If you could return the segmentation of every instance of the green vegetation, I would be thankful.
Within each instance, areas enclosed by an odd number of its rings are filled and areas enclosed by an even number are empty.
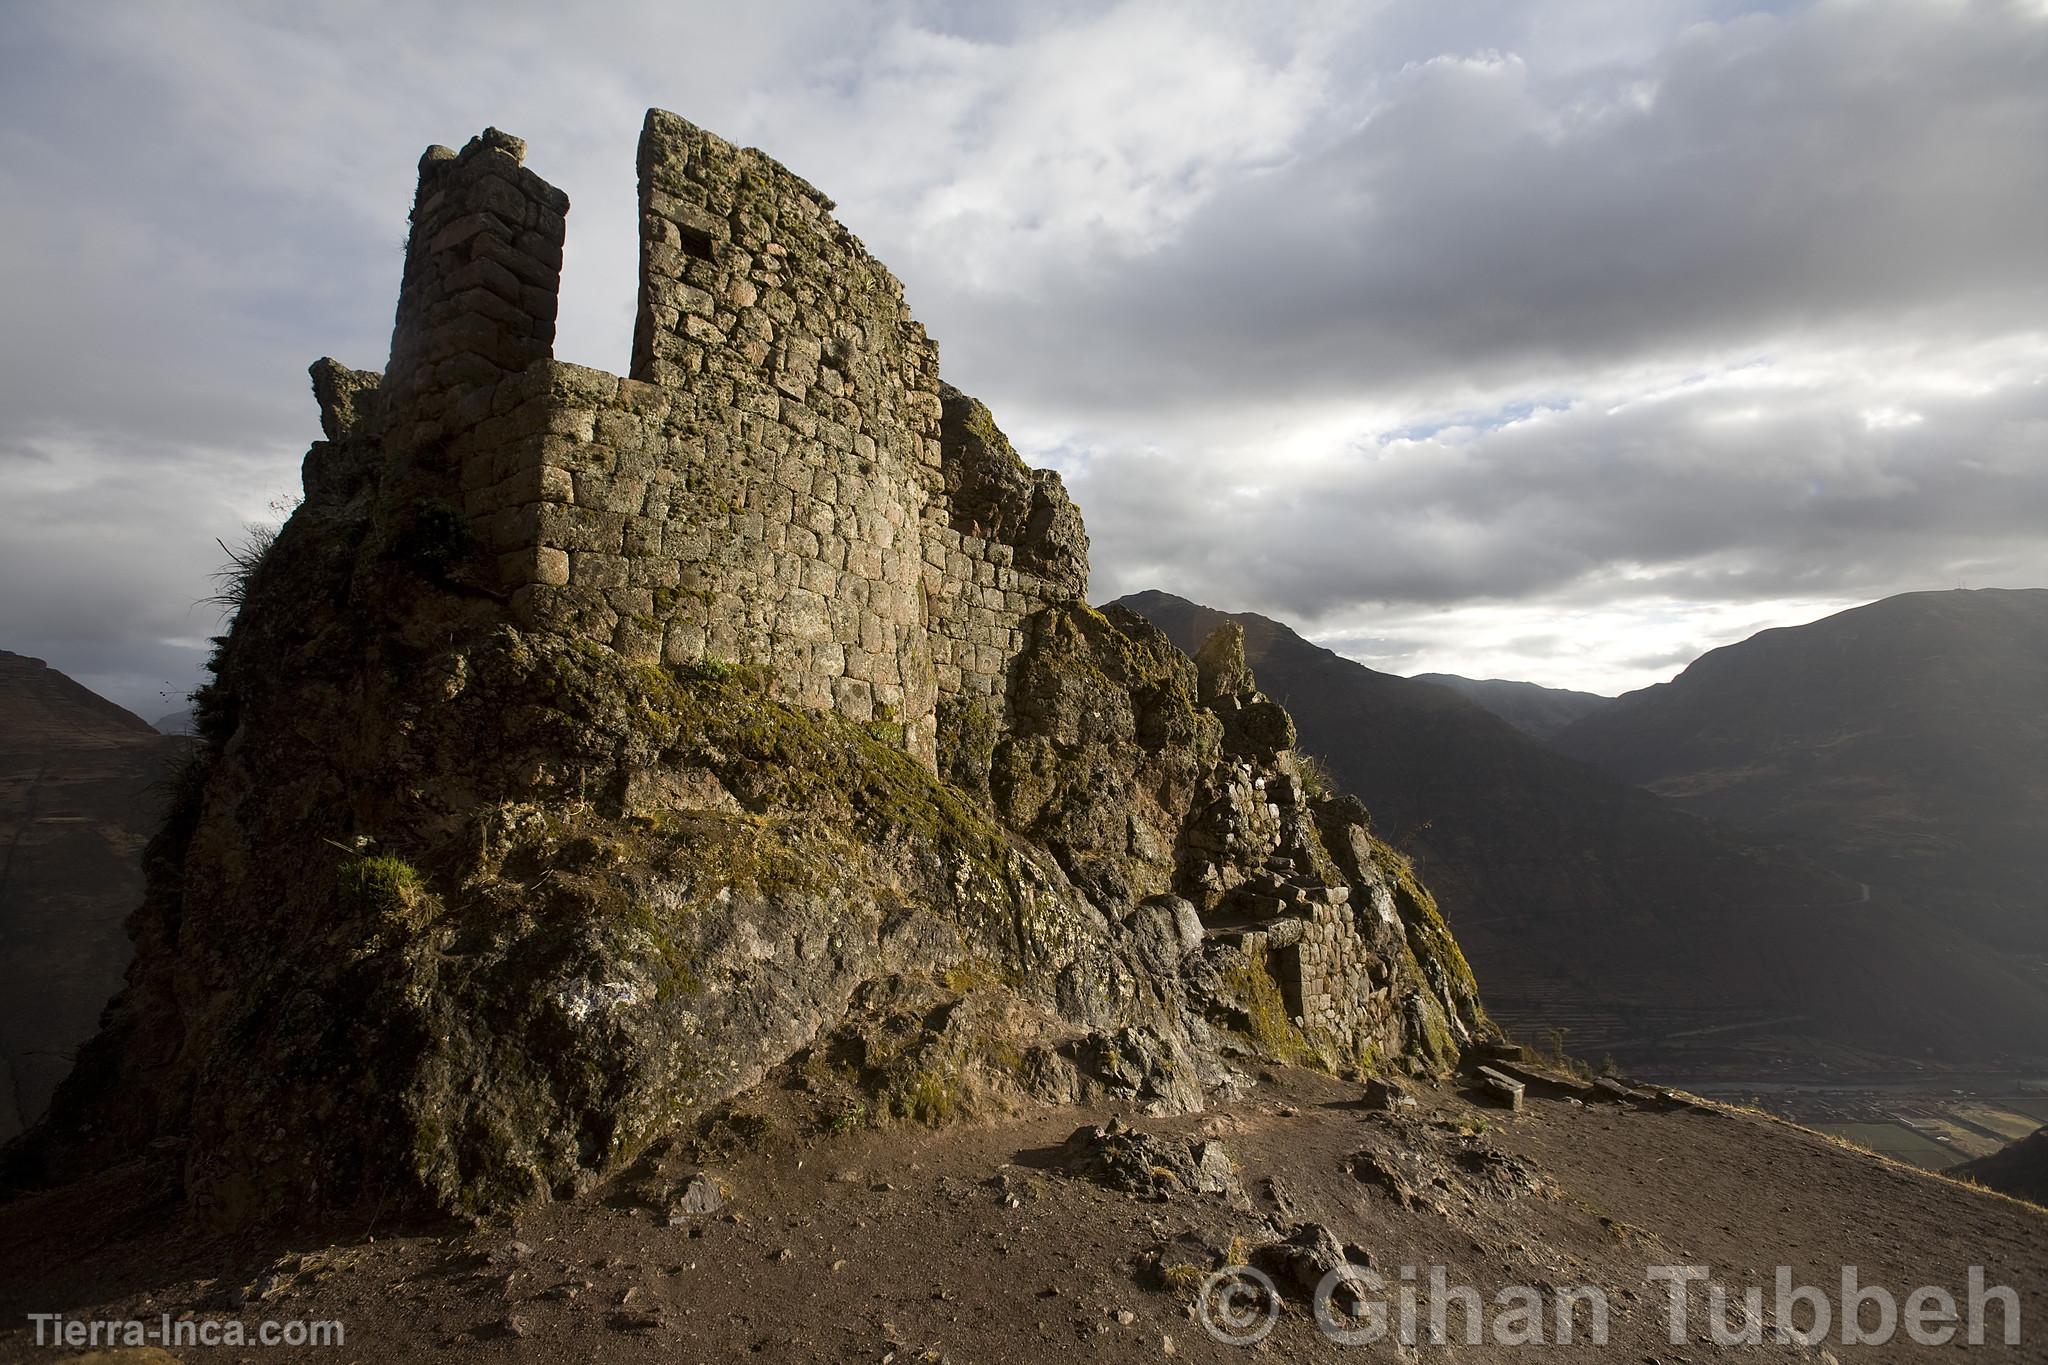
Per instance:
[[[1242,1010],[1248,1022],[1248,1034],[1274,1060],[1293,1065],[1315,1065],[1319,1061],[1315,1050],[1289,1016],[1277,980],[1248,952],[1243,952],[1222,972],[1223,980]]]
[[[766,693],[771,683],[771,674],[766,666],[755,663],[745,663],[708,656],[693,662],[672,666],[673,677],[685,683],[733,683],[752,691]]]
[[[1315,754],[1304,750],[1296,750],[1296,760],[1304,794],[1310,801],[1319,801],[1331,798],[1339,793],[1339,787],[1323,760]]]
[[[992,824],[901,749],[836,714],[808,711],[764,695],[759,667],[709,660],[675,669],[627,662],[602,645],[572,640],[551,653],[540,684],[556,709],[599,723],[605,730],[634,733],[677,754],[698,756],[751,810],[782,810],[821,829],[852,823],[840,836],[849,845],[891,835],[922,836],[994,856],[1002,841]]]
[[[945,1077],[932,1070],[920,1070],[892,1090],[887,1097],[889,1112],[898,1119],[920,1123],[930,1127],[941,1127],[954,1116],[956,1105],[955,1092]]]
[[[1210,1272],[1191,1262],[1177,1262],[1163,1266],[1159,1272],[1166,1291],[1180,1299],[1192,1301],[1208,1278]]]
[[[1421,883],[1409,858],[1374,836],[1370,843],[1374,863],[1394,885],[1397,908],[1408,933],[1412,952],[1421,960],[1437,962],[1449,976],[1449,984],[1461,1001],[1475,1011],[1479,1009],[1476,979],[1432,895]]]
[[[664,586],[652,589],[652,598],[655,618],[665,621],[671,619],[684,601],[693,601],[708,608],[712,600],[711,591],[703,588],[668,587]]]
[[[998,984],[1010,984],[1009,977],[995,961],[982,955],[963,959],[946,968],[941,977],[948,991],[962,996]]]
[[[243,538],[234,545],[217,539],[216,543],[228,561],[212,575],[218,589],[203,600],[221,608],[224,617],[236,616],[249,598],[256,578],[277,542],[281,526],[251,523],[245,525]]]
[[[425,918],[431,902],[431,896],[421,875],[412,865],[395,854],[358,855],[344,861],[337,870],[337,891],[344,904],[357,913],[376,918],[394,920],[409,927],[416,927]]]

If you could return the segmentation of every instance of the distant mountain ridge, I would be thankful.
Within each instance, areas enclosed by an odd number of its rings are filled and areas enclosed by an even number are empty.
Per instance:
[[[129,731],[147,735],[157,733],[150,723],[49,666],[44,660],[0,650],[0,688],[4,686],[6,733],[73,734],[85,741],[95,741],[110,732]]]
[[[0,1140],[12,1135],[38,1114],[70,1064],[70,1053],[93,1032],[102,1006],[118,986],[133,951],[122,925],[143,894],[142,851],[162,815],[165,779],[190,742],[161,735],[145,721],[34,658],[0,650],[0,1064],[6,1085],[0,1096]]]
[[[1228,615],[1158,591],[1121,598],[1187,648],[1225,620],[1239,621],[1259,684],[1295,716],[1304,747],[1318,754],[1338,782],[1365,801],[1382,833],[1415,855],[1456,929],[1497,1017],[1574,1019],[1584,1042],[1664,1049],[1659,1037],[1718,1032],[1740,1020],[1774,1019],[1794,1033],[1919,1056],[1927,1050],[1961,1059],[2034,1041],[2048,1024],[2048,994],[2039,982],[1963,935],[1931,936],[1924,921],[1885,897],[1866,901],[1861,886],[1788,853],[1739,843],[1655,797],[1560,755],[1444,687],[1376,672],[1310,643],[1281,624],[1253,614]]]
[[[1804,625],[1768,631],[1702,656],[1672,681],[1628,694],[1555,734],[1557,749],[1733,829],[1799,846],[1848,875],[1999,943],[2048,953],[2048,589],[1911,592]]]
[[[1553,688],[1533,683],[1494,678],[1474,679],[1452,674],[1428,673],[1415,675],[1410,680],[1445,687],[1482,706],[1526,734],[1545,740],[1574,722],[1610,703],[1613,698],[1581,691]]]

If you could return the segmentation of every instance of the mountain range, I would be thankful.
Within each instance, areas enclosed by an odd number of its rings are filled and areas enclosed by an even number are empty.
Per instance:
[[[1430,673],[1414,675],[1412,680],[1447,688],[1487,709],[1516,728],[1540,740],[1547,740],[1563,729],[1611,702],[1612,698],[1581,691],[1548,687],[1528,682],[1499,679],[1474,679],[1451,674]]]
[[[2048,675],[2048,589],[1911,592],[1797,627],[1771,630],[1703,655],[1672,681],[1628,694],[1559,730],[1551,741],[1560,751],[1744,835],[1796,846],[1834,869],[2003,947],[2031,954],[2048,949]]]
[[[1711,1048],[1790,1033],[1832,1048],[1966,1060],[2025,1049],[2048,1015],[2039,954],[2048,946],[2042,849],[2048,847],[2048,590],[1911,593],[1712,651],[1671,681],[1612,699],[1506,680],[1384,674],[1327,651],[1263,616],[1224,614],[1158,591],[1123,599],[1189,650],[1227,619],[1240,623],[1258,680],[1295,714],[1304,746],[1371,809],[1382,833],[1417,856],[1479,971],[1495,1014],[1527,1036],[1565,1027],[1570,1047],[1671,1070]],[[0,870],[0,1053],[9,1069],[0,1134],[39,1110],[130,956],[119,925],[140,894],[139,857],[160,807],[155,785],[185,746],[35,660],[0,652],[0,833],[9,850]]]
[[[1672,1071],[1700,1052],[1759,1035],[1855,1053],[1979,1060],[2032,1047],[2048,1017],[2048,993],[2037,974],[1966,932],[1934,923],[1890,891],[1828,867],[1785,842],[1742,837],[1657,794],[1556,751],[1446,687],[1378,672],[1313,644],[1278,622],[1252,614],[1228,615],[1159,591],[1122,598],[1186,648],[1227,619],[1240,622],[1258,681],[1296,717],[1302,745],[1373,812],[1378,832],[1416,857],[1455,927],[1497,1017],[1527,1031],[1566,1026],[1569,1047]],[[1601,707],[1575,724],[1590,728],[1611,710]]]

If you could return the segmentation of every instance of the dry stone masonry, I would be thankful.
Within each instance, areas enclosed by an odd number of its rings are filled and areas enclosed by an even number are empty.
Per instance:
[[[417,426],[405,436],[418,444],[477,426],[487,417],[495,385],[552,354],[568,198],[523,167],[524,142],[490,128],[457,153],[437,145],[423,154],[386,381],[390,403],[408,406]]]
[[[760,152],[735,147],[667,112],[650,112],[640,142],[641,283],[629,379],[550,359],[566,199],[523,167],[521,142],[491,129],[457,154],[435,147],[424,158],[388,380],[396,433],[413,449],[439,448],[459,472],[470,532],[496,552],[499,578],[524,623],[578,632],[636,658],[686,664],[707,659],[764,666],[785,699],[899,726],[907,749],[931,762],[940,703],[958,697],[1002,716],[1006,675],[1033,609],[1086,592],[1086,534],[1055,473],[1025,470],[982,406],[940,384],[936,347],[906,308],[900,283],[830,216],[832,201]]]

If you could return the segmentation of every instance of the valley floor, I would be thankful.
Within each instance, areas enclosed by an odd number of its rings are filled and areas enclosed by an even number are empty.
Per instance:
[[[1060,1144],[1101,1112],[1058,1111],[936,1131],[905,1127],[783,1141],[774,1133],[714,1167],[732,1203],[699,1216],[662,1216],[647,1192],[688,1174],[656,1162],[612,1188],[499,1227],[384,1228],[338,1240],[312,1235],[263,1243],[208,1240],[183,1230],[149,1169],[0,1207],[0,1360],[68,1359],[67,1352],[36,1348],[29,1314],[197,1325],[341,1322],[342,1346],[129,1354],[107,1360],[391,1361],[443,1355],[458,1360],[1074,1362],[1191,1359],[1699,1362],[1706,1359],[1827,1360],[1820,1345],[1718,1346],[1708,1334],[1706,1285],[1695,1286],[1686,1340],[1671,1344],[1666,1284],[1648,1279],[1652,1266],[1703,1266],[1735,1295],[1760,1284],[1771,1323],[1775,1267],[1826,1293],[1839,1323],[1843,1266],[1900,1300],[1920,1285],[1946,1288],[1965,1306],[1972,1265],[2021,1304],[2020,1346],[1824,1346],[1839,1361],[2048,1359],[2048,1213],[1854,1150],[1762,1114],[1688,1102],[1602,1103],[1536,1095],[1515,1115],[1454,1089],[1417,1089],[1415,1108],[1370,1109],[1357,1085],[1283,1071],[1210,1115],[1135,1121],[1148,1134],[1219,1139],[1237,1164],[1242,1196],[1137,1197],[1061,1171]],[[1554,1338],[1557,1289],[1595,1286],[1610,1305],[1610,1341],[1565,1345],[1500,1345],[1498,1308],[1486,1307],[1493,1345],[1345,1347],[1319,1332],[1302,1289],[1277,1270],[1287,1305],[1258,1353],[1215,1340],[1192,1309],[1204,1271],[1304,1223],[1319,1223],[1382,1278],[1395,1305],[1410,1265],[1427,1332],[1430,1266],[1486,1297],[1516,1284],[1542,1295],[1544,1338]],[[2004,1340],[1996,1303],[1982,1315],[1992,1343]],[[1464,1311],[1453,1305],[1446,1320],[1461,1337]]]
[[[2048,1056],[2014,1054],[1967,1063],[1907,1057],[1859,1048],[1797,1031],[1806,1018],[1562,1003],[1549,997],[1489,994],[1490,1013],[1509,1033],[1545,1055],[1560,1047],[1590,1067],[1617,1066],[1628,1073],[1678,1085],[1713,1099],[1755,1107],[1929,1170],[1941,1170],[1992,1152],[2048,1123]]]

